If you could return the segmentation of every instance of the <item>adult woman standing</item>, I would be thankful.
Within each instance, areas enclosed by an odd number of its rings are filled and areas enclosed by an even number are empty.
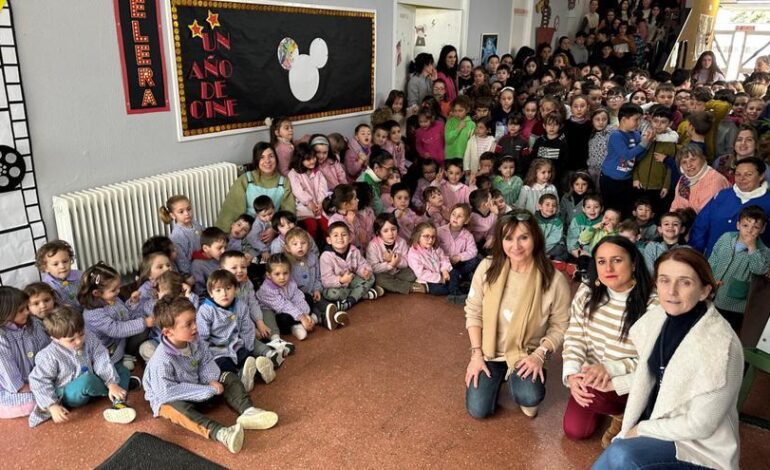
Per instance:
[[[631,328],[630,337],[640,356],[626,406],[621,433],[594,464],[594,469],[662,468],[702,468],[737,469],[739,452],[738,416],[736,403],[742,379],[743,355],[740,340],[709,300],[713,295],[716,284],[707,260],[700,254],[689,248],[677,248],[667,252],[656,261],[655,277],[659,301]]]
[[[606,448],[614,436],[620,431],[623,413],[634,370],[637,364],[637,351],[628,337],[629,330],[647,310],[652,288],[652,283],[643,259],[635,245],[623,236],[611,236],[603,239],[593,248],[592,257],[595,264],[590,283],[581,285],[572,302],[569,328],[566,333],[562,356],[564,361],[562,378],[564,383],[571,391],[563,421],[564,434],[571,439],[585,439],[591,437],[597,429],[601,415],[612,415],[612,423],[602,437],[602,445]]]
[[[679,149],[676,159],[679,163],[681,176],[676,185],[673,201],[670,208],[672,212],[678,209],[691,208],[697,213],[720,191],[729,187],[730,183],[724,176],[708,165],[705,155],[700,147],[694,145],[690,145]]]
[[[471,358],[466,371],[466,407],[469,414],[476,418],[484,418],[494,413],[500,384],[506,380],[512,398],[527,416],[535,417],[540,403],[545,395],[545,377],[544,364],[548,355],[560,347],[569,321],[570,292],[567,279],[555,270],[546,255],[544,239],[534,216],[527,211],[515,210],[500,217],[495,227],[491,258],[482,260],[474,275],[466,303],[466,326],[470,339]]]
[[[428,96],[432,96],[432,88],[435,72],[434,59],[432,55],[428,53],[419,53],[409,65],[409,71],[411,74],[407,84],[407,105],[410,107],[420,105],[424,97]]]
[[[737,130],[733,147],[733,152],[718,157],[713,163],[713,167],[726,178],[730,184],[734,184],[734,175],[736,163],[741,160],[750,157],[755,156],[757,151],[758,135],[755,127],[748,124],[743,124]]]
[[[454,100],[458,93],[457,75],[458,69],[458,55],[455,47],[450,45],[445,45],[441,50],[438,63],[436,67],[437,73],[437,80],[444,82],[446,90],[446,100],[450,102]]]
[[[232,185],[224,202],[217,219],[216,226],[229,233],[231,223],[242,213],[248,213],[254,216],[253,202],[258,196],[267,195],[272,199],[276,210],[295,211],[296,203],[289,180],[278,173],[276,153],[271,145],[265,142],[258,142],[253,149],[253,165],[254,169],[243,174]],[[272,229],[266,231],[268,240],[273,237]]]

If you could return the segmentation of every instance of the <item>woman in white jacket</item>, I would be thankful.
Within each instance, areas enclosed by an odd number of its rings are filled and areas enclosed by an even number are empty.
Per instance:
[[[738,415],[736,405],[743,369],[743,354],[739,339],[709,300],[714,294],[716,282],[706,259],[691,248],[677,248],[666,253],[656,261],[655,277],[660,306],[654,306],[631,328],[630,337],[640,356],[631,387],[620,434],[594,464],[594,469],[625,469],[646,468],[653,465],[663,468],[699,468],[737,469],[739,464]]]

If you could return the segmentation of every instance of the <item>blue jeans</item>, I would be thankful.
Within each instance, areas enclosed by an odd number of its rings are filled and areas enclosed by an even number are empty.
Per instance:
[[[461,295],[459,287],[461,275],[459,271],[453,269],[450,272],[450,280],[446,283],[426,283],[428,288],[428,294],[435,295]]]
[[[707,468],[676,460],[676,450],[674,442],[645,437],[636,437],[627,439],[617,439],[604,451],[593,465],[591,470],[610,470],[614,469],[631,470],[651,468],[660,469],[702,469]]]
[[[492,415],[495,411],[500,385],[504,381],[508,366],[506,362],[498,362],[486,361],[486,365],[491,374],[491,379],[482,370],[478,377],[478,388],[473,387],[473,382],[466,390],[466,407],[468,412],[472,417],[481,419]],[[531,377],[523,380],[514,372],[507,381],[512,400],[522,406],[529,407],[537,406],[545,398],[545,384],[538,379],[533,382]]]
[[[87,372],[64,386],[56,390],[57,395],[62,399],[62,405],[69,407],[80,407],[85,405],[94,397],[108,397],[108,390],[101,378],[91,372]],[[122,364],[119,363],[114,366],[119,377],[119,384],[124,390],[128,390],[128,384],[130,373]]]

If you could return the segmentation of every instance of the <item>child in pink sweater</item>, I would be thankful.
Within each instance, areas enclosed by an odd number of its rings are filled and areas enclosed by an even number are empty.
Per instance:
[[[418,114],[418,122],[419,126],[415,132],[415,149],[421,158],[430,158],[442,165],[444,161],[444,149],[445,145],[444,134],[444,121],[437,118],[429,108],[422,108]]]
[[[398,170],[394,168],[391,172],[387,180],[380,185],[381,195],[380,197],[383,209],[386,211],[392,210],[393,206],[393,199],[390,193],[391,188],[393,185],[401,182],[401,175]]]
[[[311,313],[311,309],[304,296],[291,275],[291,263],[284,253],[272,254],[266,264],[266,278],[255,295],[261,307],[275,312],[275,319],[281,334],[293,334],[300,342],[306,338],[308,332],[312,332],[320,320],[315,313]]]
[[[469,219],[468,230],[473,234],[475,242],[488,250],[492,245],[492,241],[498,208],[493,202],[492,198],[488,190],[482,189],[477,189],[472,192],[470,196],[470,204],[472,208],[472,212]]]
[[[359,124],[355,129],[355,137],[349,141],[347,150],[345,154],[345,167],[347,171],[349,183],[355,181],[362,172],[367,168],[371,151],[372,134],[372,130],[370,126],[366,124]]]
[[[407,161],[405,155],[405,146],[402,137],[401,125],[396,120],[390,120],[382,124],[388,130],[388,138],[382,147],[389,152],[394,157],[395,167],[401,174],[406,174],[408,165],[410,162]]]
[[[435,186],[428,186],[423,193],[423,197],[426,202],[424,215],[425,219],[432,222],[437,228],[447,224],[450,212],[450,209],[445,206],[443,196],[439,187]]]
[[[347,177],[344,166],[340,162],[336,155],[331,151],[329,139],[321,134],[314,134],[310,139],[310,145],[316,157],[318,168],[326,179],[327,188],[333,188],[340,184],[347,184]]]
[[[408,265],[414,273],[418,282],[424,284],[427,293],[434,295],[448,295],[448,300],[453,303],[461,303],[465,300],[461,294],[459,287],[459,275],[453,271],[449,258],[439,246],[436,227],[429,222],[421,222],[415,229],[412,235],[407,256]]]
[[[342,222],[346,224],[351,234],[351,243],[359,249],[364,249],[368,243],[369,238],[363,217],[359,215],[358,208],[359,201],[354,185],[343,184],[334,188],[331,195],[324,199],[324,209],[327,214],[331,214],[328,220],[329,226],[336,222]]]
[[[425,206],[425,201],[423,197],[423,193],[437,177],[439,172],[439,167],[435,160],[429,159],[419,159],[421,172],[421,176],[418,180],[415,191],[412,198],[412,205],[418,213],[423,214]]]
[[[413,271],[408,267],[407,258],[408,249],[407,242],[399,236],[399,225],[394,213],[382,213],[376,217],[374,225],[375,236],[369,244],[366,251],[366,258],[374,271],[376,285],[388,291],[406,294],[413,292],[425,292],[424,284],[416,283],[416,278]]]
[[[301,143],[296,146],[292,163],[288,176],[291,184],[291,188],[296,200],[296,214],[299,221],[313,238],[317,239],[321,234],[325,234],[328,223],[323,211],[323,201],[328,192],[326,179],[318,169],[316,156],[308,144]]]
[[[409,240],[415,227],[420,220],[419,216],[409,208],[410,194],[408,186],[404,183],[397,183],[391,187],[391,194],[393,201],[393,207],[387,212],[392,212],[397,219],[399,228],[398,235],[405,240]]]
[[[447,160],[445,171],[439,173],[437,177],[430,185],[437,186],[441,191],[444,201],[445,206],[452,207],[458,203],[469,203],[469,197],[472,189],[460,181],[463,175],[462,160]]]
[[[321,255],[320,260],[321,281],[324,288],[322,294],[325,299],[336,303],[338,310],[347,311],[354,305],[363,298],[373,300],[385,294],[381,287],[375,285],[375,278],[371,267],[359,250],[350,241],[350,230],[344,222],[338,221],[330,224],[327,240],[328,246]]]
[[[461,279],[470,281],[480,261],[476,244],[473,235],[466,227],[471,217],[471,207],[467,204],[460,203],[452,207],[448,224],[438,227],[437,234],[439,241],[439,245],[449,258],[454,272],[458,272]]]
[[[291,121],[285,117],[274,118],[270,123],[270,142],[274,149],[277,157],[279,173],[283,176],[287,176],[293,156],[294,148],[292,141],[294,133]]]

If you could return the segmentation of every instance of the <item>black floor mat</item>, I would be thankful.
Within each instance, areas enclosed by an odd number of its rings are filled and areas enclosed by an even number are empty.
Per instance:
[[[193,469],[220,470],[225,468],[177,445],[163,440],[147,433],[137,432],[132,435],[125,443],[104,462],[96,468],[100,470],[158,469],[171,470],[189,470]]]

